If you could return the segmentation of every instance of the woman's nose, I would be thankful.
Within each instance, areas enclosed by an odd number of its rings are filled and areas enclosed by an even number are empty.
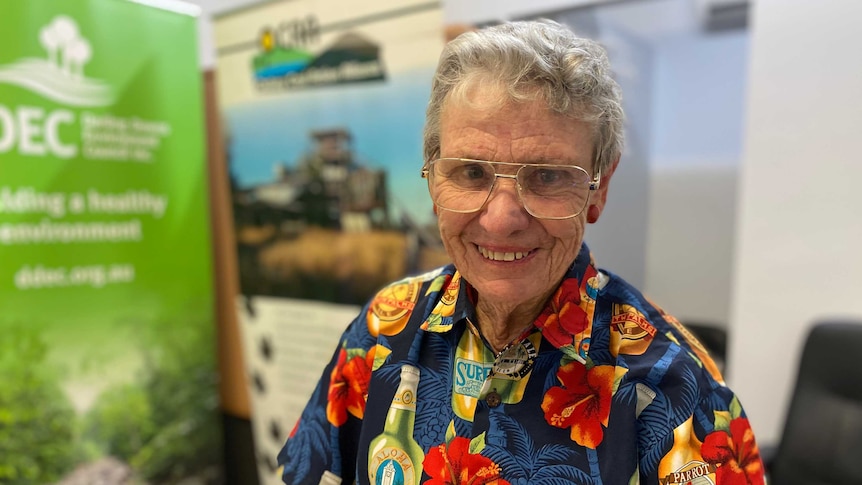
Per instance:
[[[493,187],[480,216],[480,223],[486,230],[490,232],[507,234],[528,227],[530,216],[524,207],[519,195],[516,181],[512,179],[499,177]]]

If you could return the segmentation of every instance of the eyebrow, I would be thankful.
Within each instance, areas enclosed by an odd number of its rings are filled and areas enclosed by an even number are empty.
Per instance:
[[[483,157],[469,156],[441,156],[437,158],[451,158],[472,160],[515,164],[538,165],[550,165],[571,166],[575,166],[589,170],[591,168],[589,163],[585,164],[581,164],[578,160],[572,161],[564,161],[560,159],[540,158],[528,161],[521,161],[503,162],[499,160],[494,160]]]

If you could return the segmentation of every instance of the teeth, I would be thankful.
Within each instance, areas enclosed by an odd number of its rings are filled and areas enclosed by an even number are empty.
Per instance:
[[[512,261],[519,260],[523,258],[529,254],[529,252],[500,252],[490,251],[482,247],[478,247],[479,251],[485,258],[496,261]]]

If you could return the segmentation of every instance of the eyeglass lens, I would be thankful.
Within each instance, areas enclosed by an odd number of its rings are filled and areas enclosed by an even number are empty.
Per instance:
[[[574,216],[580,213],[586,205],[589,195],[590,178],[586,172],[578,167],[549,165],[507,165],[484,161],[457,159],[437,159],[430,164],[429,185],[435,203],[443,209],[458,212],[472,212],[480,210],[488,199],[498,177],[513,178],[512,172],[516,170],[519,195],[527,211],[536,217],[553,218],[565,218]]]

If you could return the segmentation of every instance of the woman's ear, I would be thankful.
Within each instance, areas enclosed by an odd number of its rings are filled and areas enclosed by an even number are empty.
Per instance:
[[[606,172],[602,174],[601,183],[600,188],[591,195],[589,205],[587,209],[587,223],[593,223],[597,222],[602,212],[603,212],[606,201],[608,188],[612,177],[620,161],[619,155]]]

